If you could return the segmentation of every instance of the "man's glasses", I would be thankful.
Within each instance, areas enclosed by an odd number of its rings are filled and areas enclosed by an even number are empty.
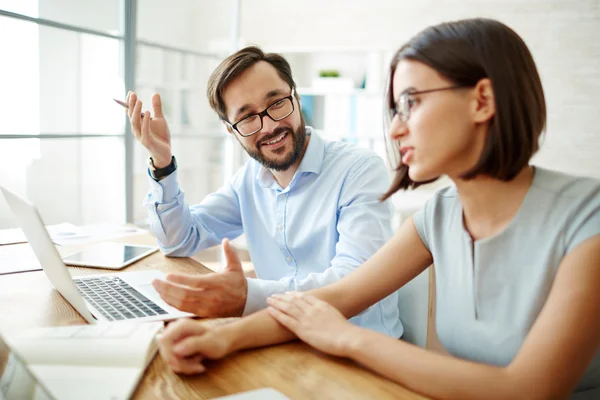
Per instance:
[[[438,88],[420,91],[404,92],[400,95],[398,100],[390,110],[390,121],[397,115],[401,121],[405,123],[409,120],[411,111],[416,102],[413,96],[425,94],[434,92],[458,89],[466,87],[465,85],[459,85],[455,86],[441,88]]]
[[[279,100],[278,100],[263,111],[259,113],[252,114],[233,124],[231,124],[225,121],[230,127],[238,132],[241,136],[246,137],[250,136],[260,131],[263,126],[263,117],[267,116],[274,121],[279,121],[284,119],[293,113],[295,109],[293,102],[293,98],[295,95],[295,89],[293,89],[290,95]]]

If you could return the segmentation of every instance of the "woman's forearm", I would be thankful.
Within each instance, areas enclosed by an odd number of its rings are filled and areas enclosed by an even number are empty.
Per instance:
[[[296,335],[279,323],[264,309],[231,323],[219,326],[219,333],[226,337],[230,349],[229,353],[248,348],[254,348],[282,343],[296,339]],[[311,290],[306,293],[328,302],[339,308],[339,299],[344,297],[338,295],[336,291],[339,286],[339,282],[331,285]],[[355,314],[345,310],[348,318]]]

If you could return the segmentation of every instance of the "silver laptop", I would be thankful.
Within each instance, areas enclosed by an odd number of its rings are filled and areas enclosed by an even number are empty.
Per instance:
[[[1,186],[0,189],[23,231],[50,282],[69,303],[90,323],[120,321],[146,321],[169,320],[184,317],[193,316],[193,314],[182,312],[164,302],[150,283],[155,279],[164,279],[165,274],[157,270],[88,275],[72,277],[56,249],[35,206]]]

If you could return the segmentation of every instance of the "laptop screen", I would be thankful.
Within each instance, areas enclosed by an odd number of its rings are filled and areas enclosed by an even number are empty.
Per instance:
[[[31,373],[28,369],[24,361],[15,353],[10,348],[0,335],[0,400],[52,400],[53,398],[43,386]]]

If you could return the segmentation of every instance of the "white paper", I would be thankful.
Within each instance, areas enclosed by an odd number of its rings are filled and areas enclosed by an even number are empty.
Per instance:
[[[42,268],[31,247],[26,244],[19,244],[21,245],[0,246],[0,274],[3,274],[15,272],[41,270]]]
[[[72,245],[76,245],[105,240],[144,234],[149,232],[143,229],[132,226],[126,226],[115,224],[98,224],[82,226],[77,226],[70,223],[61,223],[61,224],[45,226],[52,240],[55,244],[65,246]],[[20,228],[4,229],[0,230],[0,246],[10,244],[25,243],[28,241]]]
[[[143,234],[148,234],[147,230],[142,229],[132,226],[126,226],[114,224],[96,224],[94,225],[90,225],[78,227],[74,226],[75,229],[66,229],[62,231],[56,231],[51,234],[52,239],[55,244],[66,246],[83,244],[100,241]]]
[[[89,233],[73,224],[69,223],[62,223],[55,225],[48,225],[45,227],[51,237],[54,241],[69,238],[75,238],[90,237]],[[6,229],[0,230],[0,245],[23,243],[29,242],[20,228],[14,228],[12,229]]]
[[[14,244],[19,243],[23,243],[27,242],[27,240],[21,229],[17,228],[12,229],[4,229],[0,230],[0,245]]]

